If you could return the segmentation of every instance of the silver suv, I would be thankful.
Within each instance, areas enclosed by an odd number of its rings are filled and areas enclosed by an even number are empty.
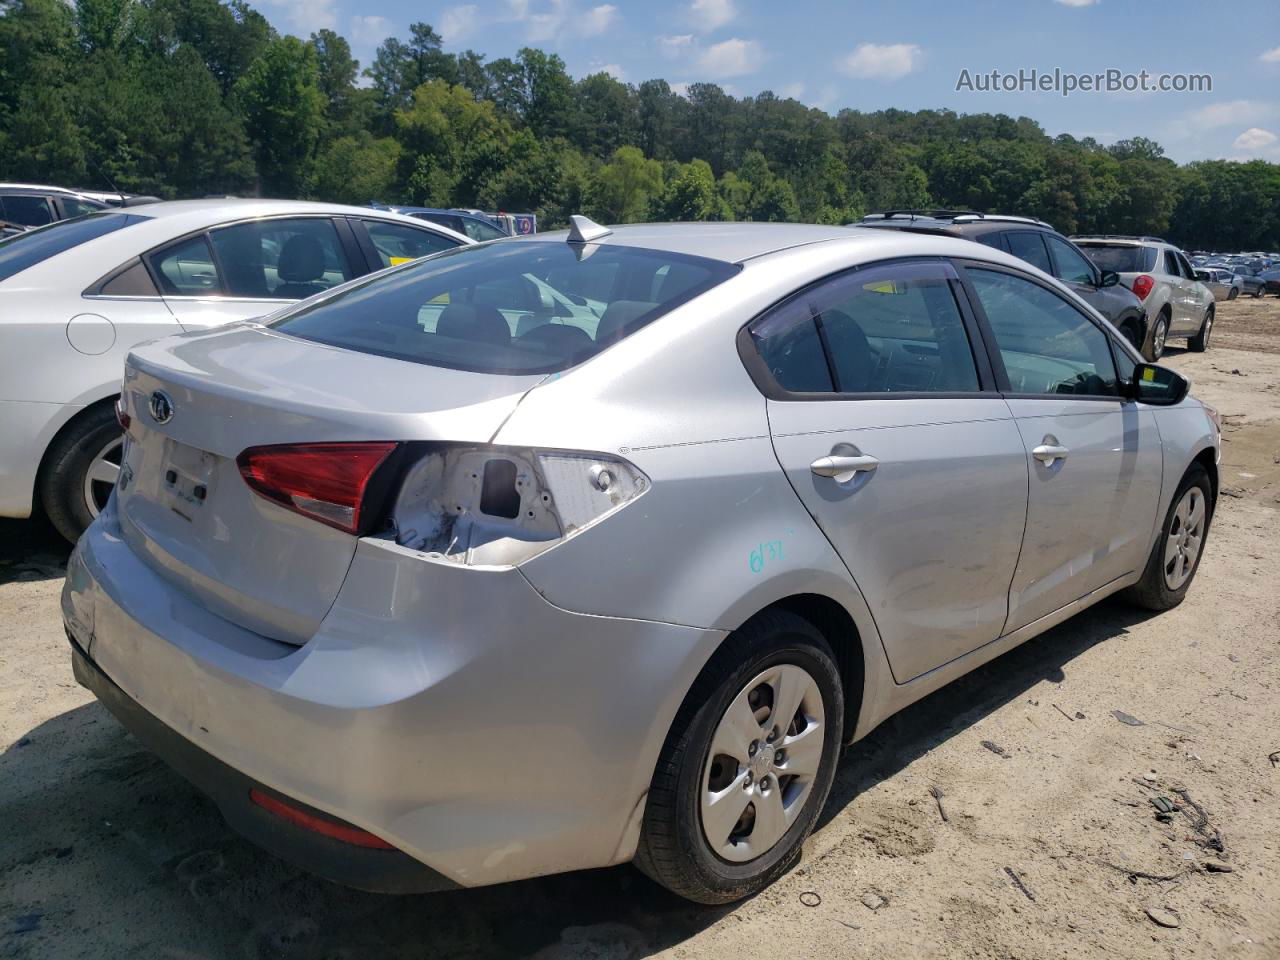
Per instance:
[[[1214,295],[1207,286],[1197,280],[1194,269],[1182,251],[1160,238],[1145,236],[1096,235],[1071,238],[1101,269],[1118,273],[1123,284],[1131,289],[1143,303],[1149,320],[1149,332],[1144,352],[1152,361],[1162,357],[1168,338],[1186,338],[1191,351],[1202,352],[1207,348],[1214,319]]]

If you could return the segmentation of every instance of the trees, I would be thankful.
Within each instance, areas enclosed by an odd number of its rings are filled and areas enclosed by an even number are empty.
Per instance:
[[[306,41],[280,35],[244,0],[0,0],[0,178],[49,181],[186,196],[245,191],[359,202],[373,199],[533,210],[549,226],[583,210],[614,223],[650,218],[852,221],[868,211],[946,206],[1041,216],[1064,231],[1163,233],[1189,246],[1265,249],[1280,248],[1280,164],[1210,161],[1178,167],[1150,139],[1130,138],[1106,147],[1089,138],[1051,137],[1031,118],[934,110],[839,111],[835,116],[769,92],[740,97],[711,82],[676,88],[658,78],[631,85],[600,71],[574,81],[560,56],[530,47],[491,61],[476,51],[446,52],[439,34],[425,22],[383,42],[364,74],[339,32],[319,29]]]

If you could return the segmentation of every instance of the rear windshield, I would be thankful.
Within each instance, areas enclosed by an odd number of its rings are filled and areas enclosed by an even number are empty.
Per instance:
[[[150,218],[142,216],[113,212],[101,212],[55,223],[0,240],[0,282],[51,257],[111,232]]]
[[[1155,262],[1155,249],[1147,247],[1130,245],[1108,245],[1085,242],[1077,242],[1077,246],[1102,270],[1120,273],[1140,273],[1152,270]]]
[[[460,247],[351,285],[332,296],[289,312],[269,325],[291,335],[329,345],[421,363],[480,372],[521,375],[557,372],[582,362],[737,272],[737,267],[723,262],[640,248],[538,241]]]

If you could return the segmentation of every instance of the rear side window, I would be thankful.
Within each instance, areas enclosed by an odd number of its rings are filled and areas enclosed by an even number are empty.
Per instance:
[[[7,195],[0,198],[0,219],[28,226],[41,226],[53,222],[54,218],[52,209],[46,197],[30,195]]]
[[[365,224],[370,240],[380,259],[382,267],[395,266],[457,246],[457,242],[430,230],[420,229],[403,224],[382,221],[366,220]]]
[[[978,242],[993,248],[1007,252],[1007,245],[1001,232],[990,232],[978,235],[974,239]]]
[[[1038,232],[1022,231],[1006,233],[1009,250],[1011,254],[1033,265],[1047,273],[1053,274],[1052,268],[1041,236]]]
[[[325,300],[289,312],[270,324],[279,331],[320,343],[432,365],[483,372],[519,375],[557,372],[584,361],[735,274],[739,268],[733,264],[642,248],[541,241],[453,248],[431,259],[361,281]],[[573,293],[588,266],[612,272],[615,280],[607,300],[588,301]]]
[[[63,221],[0,240],[0,282],[51,257],[104,235],[150,218],[113,212],[104,212],[77,219]]]
[[[207,241],[203,234],[187,239],[148,255],[148,260],[163,294],[167,296],[213,296],[222,293],[220,278]]]
[[[328,218],[299,218],[295,219],[273,219],[244,223],[213,230],[210,235],[226,294],[248,299],[271,299],[300,300],[342,283],[353,276],[332,220]]]
[[[967,271],[985,313],[1004,364],[1012,392],[1023,394],[1117,396],[1116,373],[1107,335],[1062,298],[1026,278],[972,267]]]
[[[89,214],[104,209],[107,205],[79,198],[63,196],[61,202],[69,218]]]
[[[1100,270],[1112,271],[1118,273],[1141,273],[1153,270],[1156,258],[1156,251],[1152,248],[1135,245],[1115,245],[1088,243],[1079,246]]]
[[[850,394],[978,392],[979,381],[973,355],[952,285],[957,276],[949,264],[930,263],[884,265],[855,271],[810,289],[784,304],[751,328],[751,336],[761,357],[779,386],[790,392],[832,392]]]

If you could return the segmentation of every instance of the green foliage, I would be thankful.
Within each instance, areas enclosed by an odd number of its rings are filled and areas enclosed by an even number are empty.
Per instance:
[[[1215,160],[1178,166],[1151,140],[1135,136],[1105,147],[1090,138],[1050,137],[1030,118],[934,110],[825,113],[769,92],[738,98],[714,83],[694,83],[681,95],[662,79],[630,85],[601,72],[573,81],[558,55],[531,48],[491,61],[475,51],[448,53],[431,25],[415,22],[405,37],[387,37],[363,74],[343,36],[321,29],[306,41],[277,34],[245,0],[0,0],[0,177],[185,196],[226,192],[528,210],[553,227],[579,211],[615,224],[646,219],[855,221],[868,210],[946,207],[1036,215],[1067,232],[1157,233],[1191,247],[1256,250],[1280,248],[1280,164]]]
[[[268,196],[302,196],[308,191],[311,164],[321,136],[326,100],[319,86],[320,78],[316,49],[291,35],[272,41],[235,84],[233,96],[244,118],[245,128],[254,146],[262,189]]]

